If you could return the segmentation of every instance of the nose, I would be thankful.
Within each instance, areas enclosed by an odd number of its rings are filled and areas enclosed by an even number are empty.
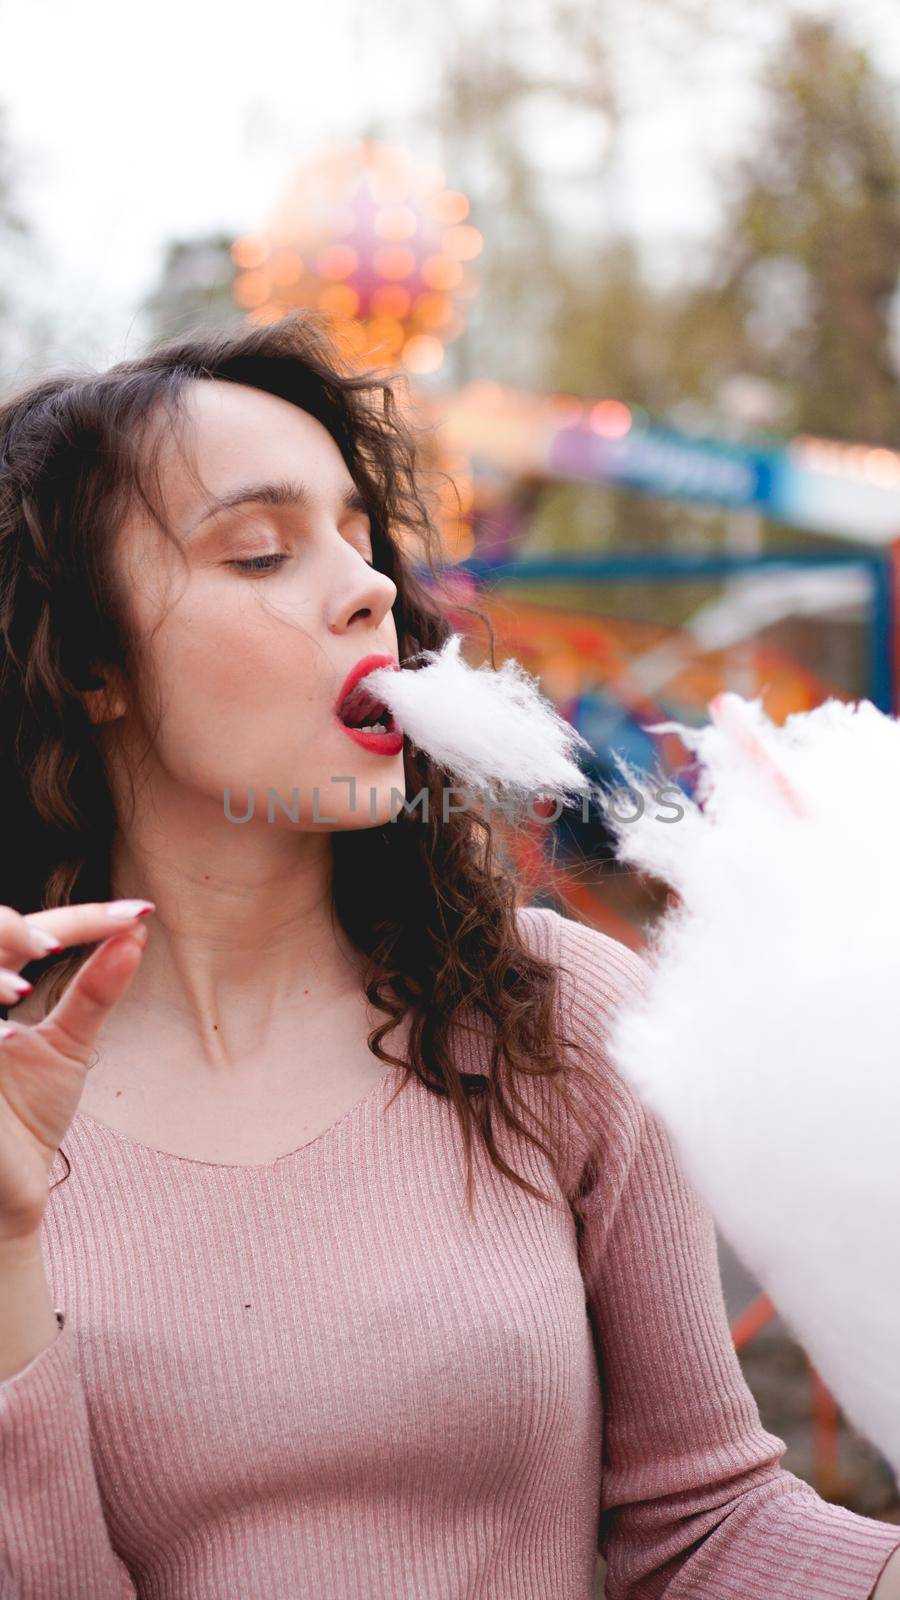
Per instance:
[[[373,628],[379,626],[391,610],[397,595],[397,586],[387,574],[369,566],[357,552],[350,552],[347,557],[347,568],[343,569],[333,603],[328,625],[331,632],[339,634],[362,618],[367,619]]]

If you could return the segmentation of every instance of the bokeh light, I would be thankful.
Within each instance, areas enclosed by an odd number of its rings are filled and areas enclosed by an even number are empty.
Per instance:
[[[264,226],[235,240],[230,251],[236,269],[232,294],[251,320],[269,322],[304,306],[316,308],[333,322],[335,335],[344,353],[363,364],[396,365],[417,376],[435,373],[442,365],[446,348],[464,329],[463,303],[478,290],[470,264],[483,252],[483,233],[468,220],[471,205],[464,194],[447,186],[444,170],[433,163],[419,162],[403,147],[366,138],[348,146],[335,147],[302,164]]]
[[[633,419],[631,409],[623,402],[613,399],[607,399],[597,402],[592,406],[589,417],[589,424],[592,430],[602,437],[614,440],[625,437],[632,428]]]

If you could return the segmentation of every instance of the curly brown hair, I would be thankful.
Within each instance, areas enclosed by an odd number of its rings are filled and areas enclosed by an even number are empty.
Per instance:
[[[453,631],[437,597],[445,578],[441,543],[424,480],[418,428],[399,404],[390,372],[355,370],[340,352],[323,318],[309,311],[225,331],[194,331],[101,372],[71,370],[47,375],[7,397],[0,409],[0,773],[13,850],[3,860],[0,900],[23,912],[111,898],[111,846],[119,818],[82,691],[103,686],[102,669],[115,664],[127,678],[132,658],[126,595],[117,592],[110,557],[115,531],[138,498],[165,535],[173,538],[162,510],[158,445],[147,423],[159,404],[175,425],[184,388],[191,379],[233,381],[282,397],[318,419],[334,438],[370,509],[375,562],[397,585],[394,613],[401,660],[440,647]],[[471,1139],[475,1128],[500,1172],[540,1200],[548,1198],[509,1166],[494,1141],[495,1115],[551,1156],[546,1143],[519,1119],[511,1103],[530,1111],[514,1080],[517,1074],[548,1077],[567,1106],[565,1041],[556,1033],[556,967],[527,946],[517,920],[521,884],[502,843],[514,819],[494,823],[476,811],[441,812],[441,770],[406,740],[406,794],[428,792],[428,820],[414,825],[404,814],[384,826],[333,833],[333,910],[357,950],[366,955],[365,996],[389,1018],[368,1037],[373,1053],[452,1101],[462,1122],[467,1166],[466,1198],[472,1206]],[[487,1074],[466,1074],[456,1066],[450,1040],[454,1024],[479,1015],[490,1022],[491,1060]],[[93,947],[80,945],[39,963],[50,1006]],[[391,1057],[380,1041],[410,1012],[409,1059]],[[419,548],[436,593],[418,578],[409,551]],[[491,621],[475,608],[456,606],[484,620],[495,667]]]

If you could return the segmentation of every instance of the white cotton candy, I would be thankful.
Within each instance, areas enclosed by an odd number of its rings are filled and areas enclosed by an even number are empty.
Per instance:
[[[378,668],[364,678],[365,687],[384,702],[414,744],[460,784],[481,792],[491,800],[508,802],[551,791],[564,801],[589,789],[589,780],[569,757],[576,747],[592,748],[543,695],[521,664],[509,657],[497,671],[486,664],[473,670],[460,655],[461,635],[451,635],[439,651],[424,650],[410,660],[426,660],[429,664],[414,670]]]
[[[676,887],[681,900],[653,930],[648,955],[652,973],[646,998],[621,1007],[610,1035],[614,1064],[666,1126],[687,1178],[708,1203],[724,1235],[767,1292],[855,1426],[868,1435],[900,1476],[900,727],[866,700],[854,706],[831,700],[776,727],[755,702],[728,693],[712,703],[713,722],[699,730],[672,724],[701,760],[701,810],[685,797],[685,818],[661,823],[646,779],[619,763],[629,782],[648,798],[641,821],[617,826],[619,856]]]

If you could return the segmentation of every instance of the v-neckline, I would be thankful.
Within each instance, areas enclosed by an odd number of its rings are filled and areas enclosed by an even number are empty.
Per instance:
[[[138,1140],[80,1110],[74,1114],[71,1126],[78,1124],[97,1130],[100,1136],[130,1146],[155,1160],[210,1167],[235,1172],[261,1172],[270,1171],[313,1147],[319,1146],[352,1122],[363,1117],[374,1102],[387,1096],[388,1088],[399,1077],[399,1069],[391,1066],[384,1071],[370,1088],[335,1119],[332,1123],[297,1146],[267,1162],[253,1163],[222,1162],[165,1151]]]

